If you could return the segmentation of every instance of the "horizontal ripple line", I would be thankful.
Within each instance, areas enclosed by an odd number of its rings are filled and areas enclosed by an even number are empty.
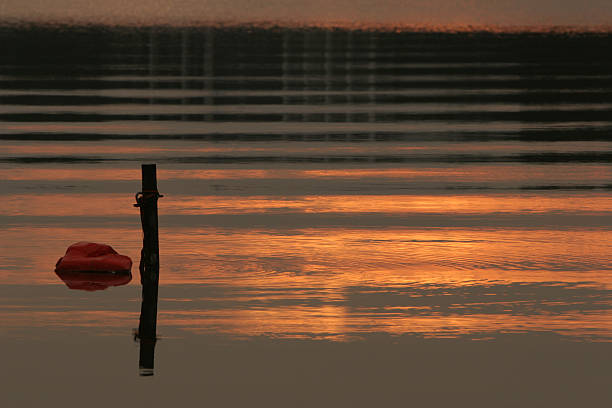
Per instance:
[[[118,104],[37,106],[9,105],[0,106],[0,114],[56,114],[71,113],[104,115],[111,114],[131,115],[136,114],[262,114],[276,114],[280,113],[295,114],[304,114],[327,113],[333,114],[350,113],[458,113],[497,112],[501,113],[516,112],[524,113],[535,112],[543,113],[550,112],[585,112],[612,111],[612,104],[608,103],[537,104],[497,103],[481,104],[474,102],[461,104],[455,103],[377,103],[356,105],[352,104],[341,104],[327,105],[309,104],[305,105],[293,104],[248,104],[230,105],[182,104],[178,103],[170,104],[157,103],[153,104]]]

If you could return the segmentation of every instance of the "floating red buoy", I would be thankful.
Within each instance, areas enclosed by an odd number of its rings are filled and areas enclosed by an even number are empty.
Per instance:
[[[128,272],[131,270],[132,262],[130,258],[119,254],[109,245],[85,242],[79,242],[72,245],[68,248],[64,257],[60,258],[56,264],[56,272],[81,271],[118,272]]]
[[[66,284],[70,288],[91,291],[107,289],[107,287],[125,285],[131,281],[131,271],[132,262],[130,258],[119,254],[109,245],[85,242],[79,242],[70,246],[63,257],[58,260],[55,272]]]

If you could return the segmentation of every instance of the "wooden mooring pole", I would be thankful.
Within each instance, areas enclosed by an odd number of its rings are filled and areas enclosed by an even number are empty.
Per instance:
[[[145,376],[154,375],[154,351],[157,338],[156,331],[159,272],[158,210],[157,203],[158,198],[162,197],[157,190],[156,169],[156,164],[142,164],[142,191],[137,193],[135,207],[139,207],[143,232],[143,245],[139,267],[142,287],[142,300],[140,322],[137,336],[140,340],[140,356],[139,361],[140,375]]]

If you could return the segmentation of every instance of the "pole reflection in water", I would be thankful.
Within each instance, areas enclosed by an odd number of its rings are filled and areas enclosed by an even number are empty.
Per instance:
[[[143,263],[141,259],[141,268],[140,268],[142,288],[142,301],[139,327],[137,334],[140,344],[139,368],[141,376],[150,376],[154,374],[154,355],[157,338],[156,334],[157,312],[158,284],[158,280],[149,280],[143,272]]]
[[[142,302],[139,329],[136,335],[140,342],[140,353],[139,364],[141,376],[150,376],[154,374],[154,353],[156,341],[157,303],[158,298],[159,266],[158,220],[157,201],[161,196],[157,190],[156,173],[156,164],[142,164],[142,191],[136,194],[136,207],[139,207],[143,232],[143,245],[139,267],[142,287]]]

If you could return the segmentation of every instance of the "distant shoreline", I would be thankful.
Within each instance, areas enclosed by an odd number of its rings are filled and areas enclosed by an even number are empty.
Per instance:
[[[350,31],[396,33],[487,34],[544,34],[567,35],[594,34],[612,34],[612,25],[496,25],[460,24],[397,24],[375,23],[359,23],[347,21],[329,22],[320,23],[316,22],[266,21],[218,21],[214,22],[205,20],[157,22],[150,19],[142,21],[129,21],[129,19],[115,23],[107,23],[98,21],[94,19],[69,19],[55,20],[42,18],[38,19],[22,19],[0,18],[0,29],[46,28],[51,29],[158,29],[191,29],[268,30],[272,31],[279,30]]]

